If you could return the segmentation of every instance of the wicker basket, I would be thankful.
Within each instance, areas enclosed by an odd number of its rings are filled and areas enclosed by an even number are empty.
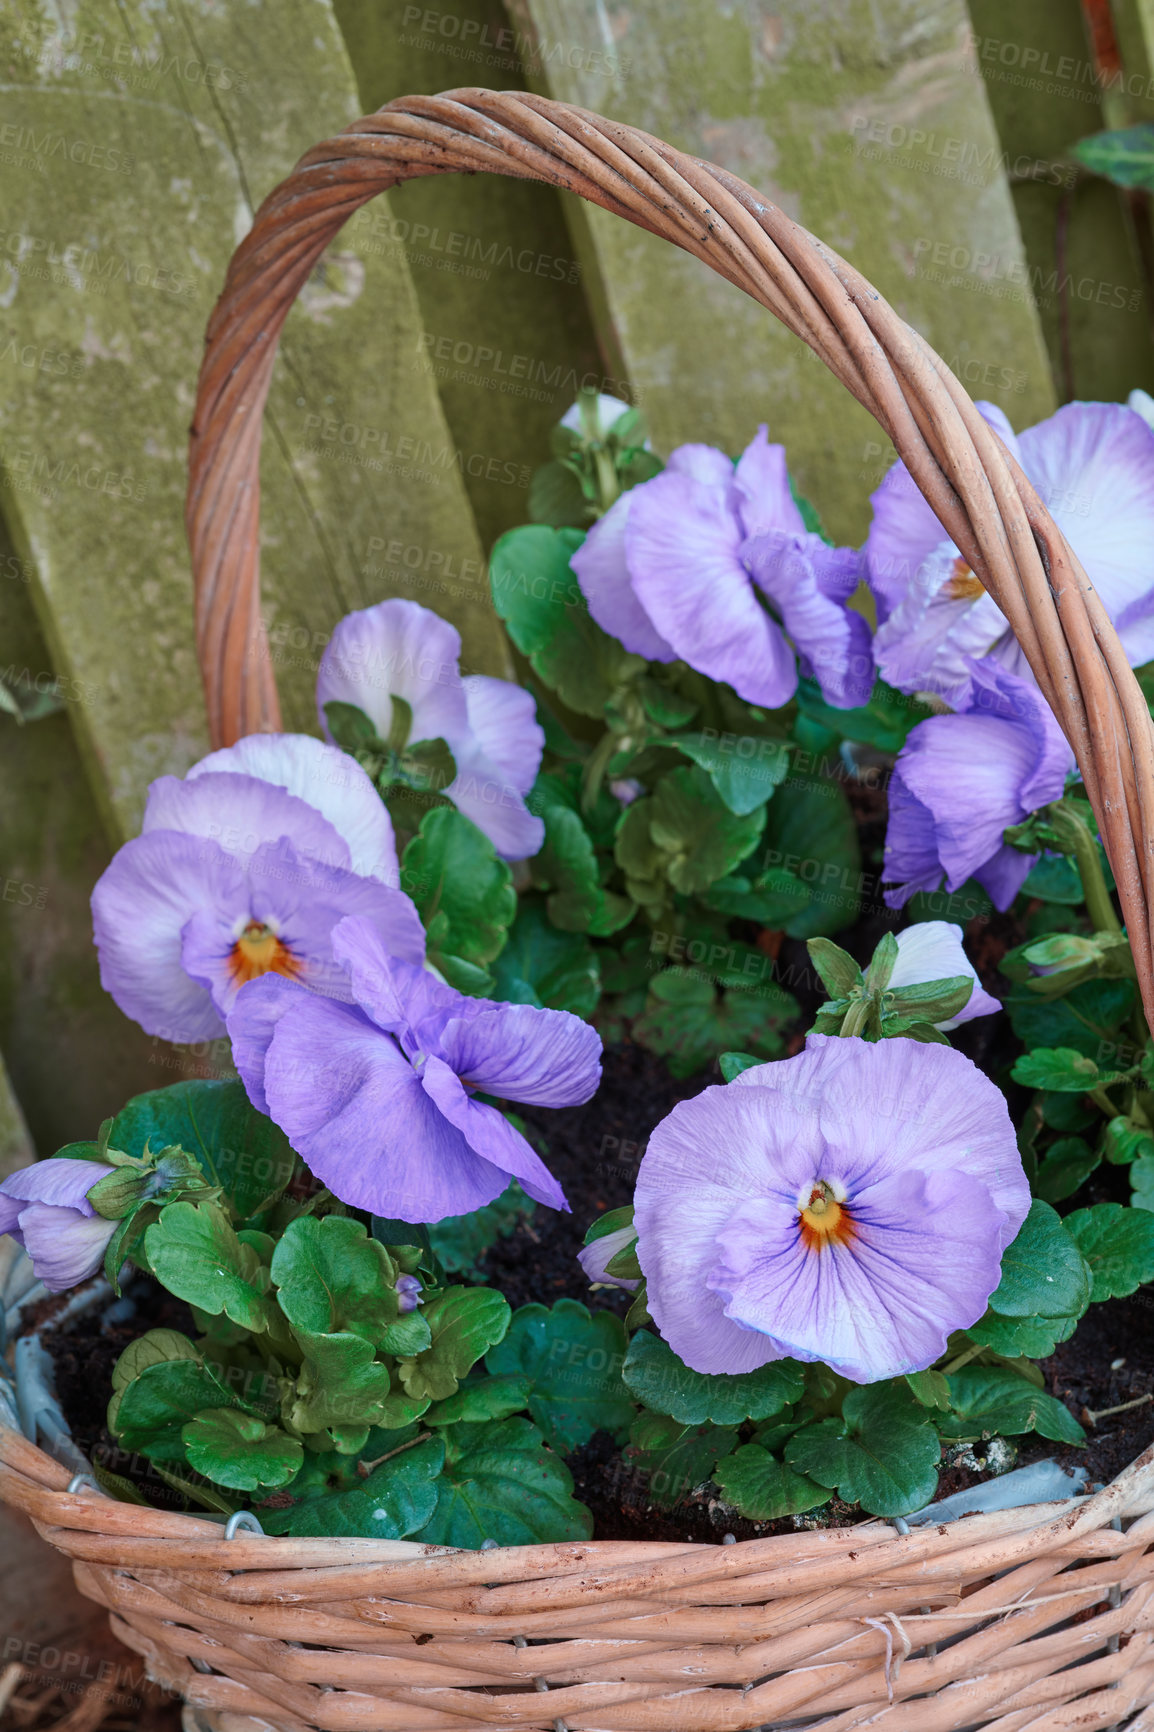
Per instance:
[[[717,1546],[610,1542],[458,1552],[406,1542],[269,1538],[68,1489],[72,1473],[10,1427],[0,1427],[0,1495],[30,1514],[45,1538],[72,1557],[81,1590],[110,1608],[115,1633],[145,1656],[152,1675],[210,1714],[247,1714],[296,1732],[476,1732],[494,1727],[591,1732],[726,1732],[787,1724],[840,1732],[867,1724],[895,1732],[1129,1727],[1154,1732],[1154,1447],[1094,1497],[985,1515],[906,1534],[886,1522]],[[265,203],[234,260],[209,328],[192,441],[188,525],[197,584],[197,635],[215,744],[280,725],[259,616],[258,473],[261,422],[279,331],[293,299],[342,223],[374,194],[415,175],[488,170],[563,186],[692,252],[784,320],[878,419],[946,528],[1009,620],[1076,753],[1118,883],[1148,1020],[1154,1012],[1154,736],[1145,702],[1097,596],[1031,486],[943,363],[851,267],[733,176],[596,115],[523,94],[471,90],[395,102],[309,153]]]

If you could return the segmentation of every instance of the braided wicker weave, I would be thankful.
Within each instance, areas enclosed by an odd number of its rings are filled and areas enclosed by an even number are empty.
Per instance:
[[[1053,1732],[1121,1726],[1154,1732],[1154,1448],[1092,1498],[980,1516],[902,1535],[885,1522],[717,1546],[594,1542],[459,1553],[403,1542],[227,1537],[219,1524],[68,1491],[70,1473],[10,1427],[0,1426],[0,1496],[28,1512],[49,1542],[73,1557],[80,1588],[109,1607],[117,1635],[144,1655],[154,1675],[206,1709],[245,1713],[295,1732],[476,1732],[494,1727],[591,1732],[732,1732],[785,1723],[841,1732],[868,1724],[892,1732]],[[1076,754],[1118,882],[1148,1019],[1154,1014],[1154,735],[1145,703],[1096,594],[1029,483],[943,363],[848,264],[734,177],[621,124],[525,94],[468,90],[395,102],[310,152],[260,209],[210,323],[193,432],[187,518],[197,585],[197,635],[215,744],[279,725],[277,698],[260,626],[258,533],[261,418],[282,321],[321,253],[349,216],[376,193],[416,175],[487,170],[562,185],[695,254],[786,322],[879,420],[947,530],[1007,617]]]

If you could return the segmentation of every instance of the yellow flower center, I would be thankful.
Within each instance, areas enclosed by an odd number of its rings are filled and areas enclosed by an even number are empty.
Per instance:
[[[245,928],[233,945],[229,958],[229,969],[235,984],[239,987],[269,972],[274,972],[291,979],[299,978],[303,971],[303,964],[268,926],[252,920]]]
[[[977,599],[985,593],[984,586],[961,555],[954,562],[951,576],[944,587],[943,594],[950,600],[966,600]]]
[[[856,1235],[853,1218],[845,1203],[837,1198],[831,1186],[822,1179],[814,1184],[808,1200],[799,1213],[799,1225],[802,1242],[808,1250],[819,1252],[833,1244],[848,1245]]]

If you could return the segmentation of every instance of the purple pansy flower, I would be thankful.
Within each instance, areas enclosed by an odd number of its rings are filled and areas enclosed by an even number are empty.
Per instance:
[[[956,924],[932,919],[912,925],[896,935],[898,956],[888,983],[889,989],[904,988],[969,974],[973,982],[970,999],[956,1015],[933,1026],[947,1033],[966,1021],[1001,1010],[1000,1002],[984,990],[964,950],[962,928]]]
[[[947,889],[955,892],[970,876],[979,881],[999,909],[1008,909],[1037,857],[1003,842],[1003,831],[1061,796],[1074,756],[1044,697],[1033,682],[1015,676],[991,658],[968,664],[971,709],[965,714],[933,716],[913,727],[891,775],[883,878],[895,886],[884,893],[890,907],[901,907],[915,892],[937,890],[944,874]]]
[[[0,1181],[0,1234],[9,1233],[28,1253],[35,1275],[50,1291],[59,1292],[77,1285],[99,1271],[118,1221],[100,1216],[88,1200],[87,1192],[117,1169],[107,1164],[55,1156],[16,1171]]]
[[[999,1281],[1001,1257],[1029,1211],[1030,1197],[1004,1095],[966,1057],[948,1047],[897,1040],[874,1042],[810,1034],[804,1051],[793,1058],[752,1067],[727,1086],[713,1086],[678,1106],[653,1132],[641,1164],[635,1198],[639,1261],[646,1276],[649,1309],[667,1342],[689,1367],[704,1373],[744,1374],[781,1357],[824,1362],[854,1382],[870,1382],[927,1368],[943,1353],[949,1334],[976,1321]]]
[[[465,997],[424,970],[391,955],[372,921],[349,917],[332,932],[333,954],[348,976],[350,1004],[320,997],[283,978],[268,976],[241,991],[227,1022],[236,1064],[253,1104],[277,1122],[315,1175],[348,1205],[416,1224],[466,1213],[494,1200],[514,1177],[531,1197],[554,1208],[567,1208],[563,1193],[527,1141],[498,1110],[474,1098],[476,1091],[526,1104],[561,1106],[588,1101],[599,1081],[601,1042],[595,1030],[570,1013]]]
[[[306,736],[253,736],[200,762],[184,780],[163,776],[150,787],[141,835],[121,848],[94,888],[92,904],[102,983],[123,1011],[153,1035],[183,1043],[222,1035],[224,1018],[242,984],[272,970],[322,991],[344,991],[344,977],[333,968],[328,936],[337,921],[352,913],[374,919],[398,955],[419,964],[424,958],[424,934],[416,909],[395,885],[398,874],[389,816],[366,773],[346,754]]]
[[[868,625],[847,603],[857,584],[861,557],[852,550],[833,548],[807,529],[790,489],[783,446],[770,444],[763,425],[735,466],[719,449],[689,444],[675,450],[662,474],[626,492],[591,530],[571,561],[594,620],[632,652],[664,663],[680,658],[698,671],[728,684],[748,702],[776,709],[789,701],[797,687],[797,662],[787,636],[831,704],[848,708],[868,700],[874,677]]]
[[[1117,629],[1132,666],[1154,658],[1154,431],[1135,410],[1118,404],[1072,403],[1016,439],[1003,412],[989,403],[977,406],[1025,471],[1087,572]],[[873,650],[883,677],[899,690],[936,692],[958,710],[968,706],[968,659],[990,656],[1025,678],[1033,677],[1004,616],[986,592],[899,461],[872,497],[874,518],[864,552],[869,579],[877,600],[879,622]]]
[[[345,616],[336,628],[322,658],[317,681],[317,704],[322,726],[331,738],[323,706],[333,700],[353,705],[370,718],[382,739],[388,739],[393,725],[393,696],[406,702],[412,711],[408,742],[444,738],[454,757],[457,773],[443,794],[488,836],[498,853],[506,859],[528,858],[538,852],[544,840],[543,821],[529,812],[524,799],[536,779],[545,743],[531,692],[507,681],[479,675],[462,678],[459,669],[461,639],[453,625],[412,601],[393,599]]]

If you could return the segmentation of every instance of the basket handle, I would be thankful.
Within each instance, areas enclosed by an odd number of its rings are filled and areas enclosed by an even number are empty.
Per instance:
[[[282,724],[259,608],[259,458],[263,414],[281,326],[315,263],[349,217],[374,195],[420,175],[488,171],[563,187],[692,253],[768,309],[805,342],[879,422],[936,515],[1007,619],[1075,754],[1114,871],[1148,1021],[1154,1027],[1154,730],[1145,700],[1099,598],[1031,484],[945,364],[853,267],[736,177],[632,128],[575,107],[525,93],[464,89],[433,97],[401,97],[308,152],[264,202],[230,264],[225,287],[209,321],[191,436],[186,518],[194,575],[197,644],[214,747]]]

